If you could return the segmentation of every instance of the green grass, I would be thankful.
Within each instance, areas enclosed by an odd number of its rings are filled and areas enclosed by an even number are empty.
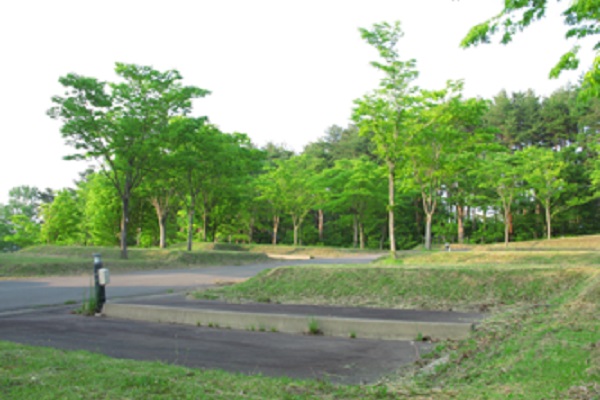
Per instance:
[[[429,266],[451,266],[462,267],[466,266],[487,267],[494,267],[501,266],[505,268],[513,266],[520,268],[526,266],[531,268],[543,266],[562,267],[571,267],[579,265],[600,265],[600,251],[557,251],[553,250],[545,251],[517,251],[513,250],[501,251],[479,251],[429,252],[411,252],[399,253],[395,260],[388,258],[381,260],[380,265]]]
[[[569,291],[553,306],[538,308],[525,307],[504,312],[484,321],[472,338],[462,342],[443,344],[433,353],[434,357],[449,353],[450,361],[436,369],[433,374],[417,374],[411,385],[419,390],[441,389],[436,398],[444,399],[448,398],[471,399],[475,398],[498,399],[600,399],[600,310],[600,274],[596,273],[576,287]]]
[[[359,254],[369,254],[376,253],[387,254],[386,250],[383,252],[371,249],[366,250],[321,246],[296,246],[281,244],[276,245],[262,244],[239,244],[217,243],[201,243],[193,243],[193,249],[208,250],[224,250],[244,252],[261,253],[279,255],[307,255],[315,257],[325,258],[349,257]],[[186,244],[178,244],[171,247],[174,249],[185,249]]]
[[[487,251],[492,250],[498,250],[499,251],[508,249],[513,250],[517,249],[522,250],[552,250],[556,251],[567,250],[575,250],[600,251],[600,235],[585,235],[587,236],[566,237],[547,239],[525,241],[519,242],[512,242],[506,247],[504,243],[498,243],[483,245],[468,245],[452,244],[451,247],[455,249],[464,248]],[[440,249],[444,246],[439,246]]]
[[[203,399],[356,399],[395,399],[385,386],[337,386],[321,381],[302,381],[285,378],[270,378],[259,376],[247,376],[219,371],[192,369],[153,362],[141,362],[114,359],[104,356],[81,351],[69,352],[46,348],[25,346],[0,341],[0,399],[62,399]]]
[[[194,266],[242,265],[251,263],[268,262],[266,255],[258,253],[247,253],[232,251],[197,251],[189,252],[180,250],[162,249],[130,249],[128,253],[129,258],[125,260],[120,259],[120,252],[118,248],[106,247],[49,246],[34,246],[15,253],[0,253],[0,277],[20,277],[62,275],[72,275],[88,273],[93,265],[92,253],[101,253],[104,264],[114,273],[130,271],[182,268]]]
[[[467,268],[459,269],[383,267],[363,266],[321,266],[307,267],[284,267],[264,272],[249,280],[239,284],[200,291],[194,294],[197,298],[222,299],[233,301],[263,301],[267,298],[270,302],[283,303],[324,304],[376,307],[470,310],[485,310],[508,305],[531,304],[545,304],[588,278],[592,270],[584,268],[564,269],[511,269]]]

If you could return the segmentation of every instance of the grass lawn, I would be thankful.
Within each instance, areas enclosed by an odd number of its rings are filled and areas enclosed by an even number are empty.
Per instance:
[[[286,378],[273,378],[235,374],[220,371],[192,369],[153,362],[142,362],[114,359],[105,356],[79,351],[69,352],[47,348],[31,347],[0,341],[0,396],[3,400],[16,399],[58,399],[62,400],[99,399],[219,399],[227,400],[238,399],[388,399],[395,398],[386,386],[335,386],[326,382],[293,380]]]
[[[0,277],[19,277],[88,274],[93,265],[93,253],[100,253],[105,266],[109,268],[112,273],[160,269],[169,269],[204,266],[235,265],[270,262],[266,254],[234,251],[204,251],[198,250],[190,252],[174,249],[137,249],[133,248],[128,251],[129,259],[121,260],[119,248],[109,247],[49,246],[36,246],[13,253],[0,253]]]

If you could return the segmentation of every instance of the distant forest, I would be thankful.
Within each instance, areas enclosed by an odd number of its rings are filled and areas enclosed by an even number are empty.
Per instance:
[[[378,154],[371,133],[360,134],[357,126],[330,126],[322,138],[306,146],[301,154],[295,154],[277,143],[256,149],[245,134],[226,134],[204,120],[181,128],[185,120],[169,125],[171,135],[163,141],[164,151],[147,164],[143,179],[129,201],[128,245],[147,247],[186,241],[191,220],[191,238],[195,241],[210,241],[337,246],[380,249],[389,247],[386,167]],[[441,176],[432,193],[438,201],[432,220],[432,240],[438,243],[487,243],[503,241],[507,232],[509,241],[541,238],[550,235],[580,235],[600,232],[600,200],[594,196],[598,191],[598,134],[600,130],[600,100],[593,99],[584,104],[577,101],[578,87],[566,87],[543,99],[530,91],[509,94],[503,91],[489,102],[477,128],[465,129],[434,167]],[[24,186],[11,189],[8,204],[0,206],[0,245],[5,249],[38,244],[118,245],[122,215],[120,196],[110,177],[100,171],[89,170],[82,173],[74,189],[46,190]],[[426,214],[423,205],[423,193],[415,179],[415,171],[408,162],[398,169],[394,211],[397,247],[403,250],[424,243]],[[476,129],[483,137],[472,144]],[[178,137],[188,133],[193,136],[193,141]]]

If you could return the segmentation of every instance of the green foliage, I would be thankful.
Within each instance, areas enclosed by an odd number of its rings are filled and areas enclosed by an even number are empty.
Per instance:
[[[318,320],[314,318],[311,318],[308,323],[308,330],[307,332],[312,335],[321,335],[322,333]]]
[[[400,22],[392,24],[386,23],[374,24],[371,30],[361,28],[360,32],[363,39],[378,51],[381,60],[370,63],[376,68],[384,73],[377,90],[355,101],[355,106],[352,117],[358,127],[361,134],[369,136],[375,145],[375,152],[388,168],[388,214],[390,250],[394,255],[396,249],[395,226],[395,182],[396,164],[402,155],[402,150],[412,118],[412,111],[417,98],[415,94],[418,88],[412,84],[418,75],[416,68],[416,62],[413,58],[406,61],[401,60],[397,47],[398,41],[403,35]]]
[[[491,42],[491,37],[497,34],[501,35],[501,43],[506,44],[510,42],[515,34],[525,29],[532,23],[544,17],[548,6],[548,0],[538,0],[534,1],[505,1],[502,11],[487,21],[473,27],[462,41],[460,46],[465,47]],[[579,39],[600,34],[600,0],[575,0],[563,11],[564,21],[569,27],[565,35],[566,38],[575,38]],[[600,56],[598,53],[593,64],[584,77],[584,98],[597,97],[600,92]],[[571,50],[564,54],[550,72],[550,77],[557,77],[562,71],[576,69],[579,65],[577,54],[580,46],[574,46]],[[600,50],[600,41],[594,45],[594,50]]]
[[[71,245],[76,244],[83,244],[80,226],[83,218],[83,211],[79,200],[75,191],[65,189],[57,192],[53,202],[42,208],[42,216],[44,223],[41,228],[40,238],[42,243]]]
[[[127,258],[127,227],[129,220],[129,203],[135,190],[141,183],[144,177],[155,164],[155,160],[161,157],[161,139],[165,136],[169,119],[174,116],[187,114],[191,111],[192,99],[207,95],[208,91],[192,86],[183,86],[180,82],[182,78],[178,71],[173,70],[161,72],[149,67],[130,64],[116,63],[115,73],[122,79],[120,83],[107,83],[75,74],[69,74],[58,79],[67,90],[65,97],[54,96],[52,100],[55,105],[47,112],[51,117],[62,122],[61,132],[67,143],[75,147],[78,152],[67,157],[67,159],[94,159],[99,160],[104,173],[116,190],[122,203],[121,238],[122,257]]]

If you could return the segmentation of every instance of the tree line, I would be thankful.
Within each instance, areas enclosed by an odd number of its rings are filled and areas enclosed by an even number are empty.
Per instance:
[[[95,160],[98,166],[82,173],[74,189],[45,190],[24,186],[11,190],[7,205],[0,205],[0,246],[8,249],[40,244],[120,245],[125,258],[128,246],[161,246],[186,241],[190,251],[194,241],[223,241],[240,243],[303,244],[389,249],[393,252],[420,244],[430,249],[433,242],[485,243],[600,232],[599,203],[600,171],[598,134],[600,130],[600,98],[581,95],[582,85],[569,85],[544,98],[530,90],[510,94],[502,91],[492,99],[463,98],[461,81],[450,81],[440,90],[424,90],[415,84],[418,73],[416,61],[401,59],[397,44],[403,34],[399,24],[382,23],[360,31],[363,39],[377,50],[380,58],[371,64],[382,73],[379,87],[355,101],[351,126],[330,126],[321,139],[307,145],[299,155],[273,142],[259,149],[244,133],[224,133],[209,118],[191,116],[193,101],[210,94],[209,90],[183,85],[179,71],[158,71],[148,66],[116,63],[117,82],[105,82],[72,73],[60,78],[66,94],[54,97],[49,116],[62,122],[61,133],[76,152],[67,158]]]

